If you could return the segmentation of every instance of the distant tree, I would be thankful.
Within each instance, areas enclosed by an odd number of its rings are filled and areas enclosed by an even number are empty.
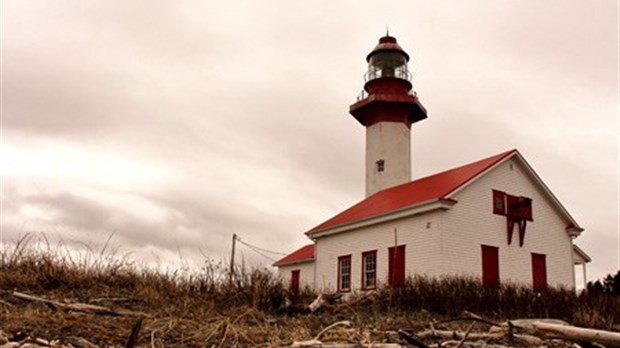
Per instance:
[[[600,279],[593,282],[591,281],[587,283],[586,288],[588,292],[593,293],[604,293],[620,295],[620,269],[615,275],[609,274],[601,280]]]
[[[587,289],[589,293],[603,293],[604,291],[604,287],[600,280],[597,280],[594,282],[591,281],[587,283]]]
[[[610,274],[609,274],[603,279],[604,291],[606,293],[613,293],[614,283],[614,277]]]

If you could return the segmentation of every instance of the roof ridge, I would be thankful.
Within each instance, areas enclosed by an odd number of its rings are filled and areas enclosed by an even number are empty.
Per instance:
[[[482,159],[471,162],[454,167],[447,169],[443,171],[431,174],[411,181],[413,182],[425,179],[436,176],[442,175],[447,173],[453,171],[479,163],[487,161],[497,157],[497,160],[499,160],[511,153],[517,151],[516,149],[512,149],[498,154],[486,157]]]

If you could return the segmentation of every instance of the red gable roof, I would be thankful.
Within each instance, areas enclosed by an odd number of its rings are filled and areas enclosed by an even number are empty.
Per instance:
[[[377,192],[358,203],[307,232],[308,235],[333,227],[362,219],[381,215],[392,211],[443,198],[478,175],[510,155],[517,151],[511,150],[506,152],[462,166]]]
[[[309,261],[314,259],[314,244],[309,244],[299,249],[277,261],[272,266],[280,266],[293,263],[305,261]]]

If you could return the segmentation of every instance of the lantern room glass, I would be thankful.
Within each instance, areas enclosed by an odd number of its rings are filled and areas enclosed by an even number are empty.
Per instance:
[[[366,82],[367,81],[380,78],[398,78],[410,81],[410,74],[407,67],[407,57],[398,51],[382,51],[374,54],[370,57],[368,71],[365,77]]]

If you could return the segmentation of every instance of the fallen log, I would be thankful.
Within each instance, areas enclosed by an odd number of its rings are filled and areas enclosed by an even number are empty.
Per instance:
[[[72,346],[78,348],[97,348],[100,347],[91,342],[81,337],[71,336],[70,336],[65,340]]]
[[[411,345],[415,346],[419,348],[428,348],[428,346],[422,342],[421,342],[410,335],[406,332],[399,329],[398,334],[405,342],[406,342]]]
[[[320,341],[309,340],[309,341],[296,342],[289,347],[308,348],[405,348],[405,346],[399,344],[393,343],[372,343],[368,344],[352,343],[323,343]]]
[[[326,333],[336,327],[340,326],[344,326],[349,327],[353,324],[349,321],[341,321],[332,324],[327,327],[320,332],[312,339],[304,341],[296,341],[289,347],[304,348],[361,348],[365,347],[382,348],[403,348],[403,346],[399,344],[389,343],[373,343],[369,344],[355,343],[325,343],[320,340]]]
[[[562,320],[556,319],[543,318],[541,319],[520,319],[510,320],[502,323],[498,326],[495,326],[490,329],[490,332],[504,332],[509,329],[511,325],[515,329],[520,332],[524,332],[530,334],[534,334],[535,330],[534,329],[533,324],[539,322],[547,323],[551,324],[564,325],[568,326],[570,324]]]
[[[1,304],[8,307],[13,307],[14,305],[10,303],[3,300],[0,300],[0,304]]]
[[[309,309],[311,313],[314,313],[326,305],[332,305],[339,301],[342,297],[342,294],[338,293],[337,294],[329,293],[323,294],[322,292],[312,303],[308,305],[308,309]]]
[[[146,317],[152,317],[145,313],[121,309],[119,310],[113,310],[109,308],[101,306],[81,303],[64,303],[15,291],[11,294],[17,298],[24,300],[43,303],[53,308],[58,308],[66,310],[76,311],[104,315],[127,316]]]
[[[141,329],[142,325],[143,317],[139,317],[136,322],[132,328],[130,335],[127,340],[124,348],[134,348],[139,338],[139,333]]]
[[[463,337],[456,347],[457,348],[461,348],[463,344],[467,339],[472,329],[476,322],[474,320],[467,329],[463,336]]]
[[[329,331],[330,330],[338,326],[344,326],[351,327],[352,325],[351,321],[340,321],[335,323],[334,323],[325,328],[315,336],[314,340],[317,341],[319,341],[323,335]]]
[[[561,325],[542,322],[537,322],[532,324],[533,327],[536,334],[549,339],[554,338],[568,340],[576,342],[593,342],[598,343],[607,347],[611,347],[620,348],[620,333],[608,331],[577,327],[575,326]]]
[[[436,338],[440,338],[444,340],[452,340],[463,341],[464,339],[472,341],[483,340],[499,340],[508,337],[515,340],[520,341],[528,345],[540,345],[543,341],[539,338],[531,335],[519,334],[514,334],[510,336],[508,331],[479,332],[471,332],[466,335],[466,333],[457,331],[439,330],[426,330],[416,333],[416,337],[420,339]]]

